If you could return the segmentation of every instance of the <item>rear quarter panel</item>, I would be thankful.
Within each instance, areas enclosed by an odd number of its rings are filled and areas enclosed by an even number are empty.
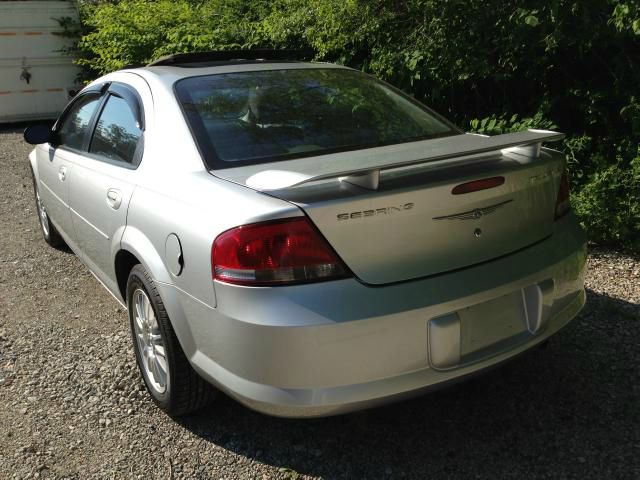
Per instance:
[[[269,219],[300,215],[299,210],[290,204],[215,178],[204,171],[174,178],[162,186],[139,186],[134,193],[129,209],[127,228],[122,240],[122,248],[133,253],[146,264],[154,280],[172,285],[198,300],[212,307],[216,306],[211,267],[211,249],[214,239],[222,232],[235,226]],[[166,240],[171,233],[179,238],[183,256],[183,269],[179,276],[172,274],[170,266],[174,259],[166,256]]]

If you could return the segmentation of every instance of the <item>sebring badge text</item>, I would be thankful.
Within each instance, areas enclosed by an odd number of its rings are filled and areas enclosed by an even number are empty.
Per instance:
[[[406,203],[399,206],[393,206],[381,208],[359,211],[345,213],[341,213],[337,215],[337,219],[340,221],[380,215],[390,215],[404,211],[410,210],[414,207],[414,203]]]

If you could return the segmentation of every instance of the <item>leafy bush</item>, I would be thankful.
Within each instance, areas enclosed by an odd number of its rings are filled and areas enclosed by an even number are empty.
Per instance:
[[[515,132],[528,129],[544,129],[551,130],[558,127],[552,121],[545,119],[541,113],[537,113],[532,117],[520,118],[518,114],[513,114],[510,118],[505,115],[497,116],[494,115],[483,119],[472,119],[470,122],[470,130],[477,133],[488,135],[496,135],[506,133]]]
[[[610,165],[595,173],[588,183],[577,193],[573,195],[572,201],[577,214],[581,217],[588,231],[593,238],[603,242],[616,244],[634,250],[640,251],[640,203],[638,199],[640,190],[640,151],[639,154],[627,165],[622,164],[622,159],[618,164]]]
[[[485,0],[275,0],[124,0],[81,4],[85,30],[78,46],[79,63],[85,67],[88,78],[134,63],[145,63],[167,53],[222,49],[268,47],[313,49],[316,59],[337,62],[368,71],[396,85],[462,125],[484,133],[494,134],[532,127],[556,128],[569,134],[563,146],[571,174],[576,209],[594,241],[635,245],[632,214],[637,214],[640,194],[633,190],[640,133],[640,62],[636,61],[640,45],[640,3],[636,0],[549,0]]]
[[[86,67],[93,76],[120,69],[129,64],[145,64],[161,56],[173,53],[236,48],[248,48],[253,46],[255,19],[267,12],[260,7],[245,7],[243,1],[211,2],[193,2],[185,0],[160,0],[156,1],[138,0],[126,0],[112,3],[84,4],[81,16],[88,31],[80,40],[78,46],[81,57],[77,63]]]

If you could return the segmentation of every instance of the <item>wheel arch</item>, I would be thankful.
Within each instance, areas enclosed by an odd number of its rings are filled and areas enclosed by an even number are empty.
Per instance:
[[[115,270],[118,289],[122,300],[126,303],[126,288],[129,275],[134,266],[141,263],[139,259],[133,254],[127,250],[121,249],[116,253],[115,260]]]
[[[125,230],[120,243],[120,249],[115,253],[114,263],[118,288],[123,301],[126,303],[126,287],[129,274],[134,265],[141,264],[149,273],[154,281],[165,283],[172,283],[170,275],[165,266],[161,255],[150,240],[139,230],[133,227],[128,226]]]

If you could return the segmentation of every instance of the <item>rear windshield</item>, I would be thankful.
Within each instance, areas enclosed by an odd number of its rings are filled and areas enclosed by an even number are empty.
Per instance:
[[[451,125],[413,100],[370,76],[352,70],[319,68],[315,69],[292,69],[229,73],[185,78],[176,83],[175,90],[199,147],[211,169],[216,169],[350,150],[415,141],[458,133]]]

